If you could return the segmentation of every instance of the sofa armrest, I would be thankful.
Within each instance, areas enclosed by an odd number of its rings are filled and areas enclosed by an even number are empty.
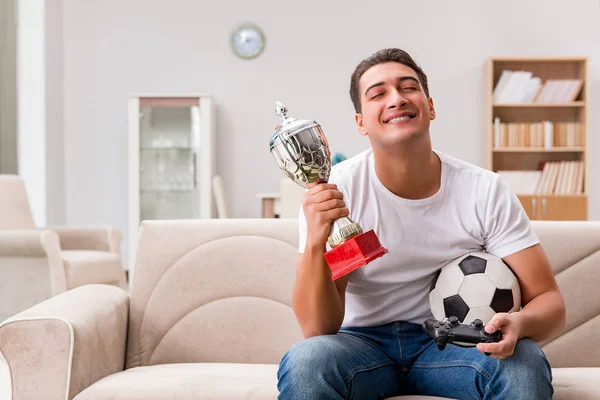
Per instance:
[[[129,298],[127,292],[117,287],[106,285],[86,285],[66,292],[40,303],[0,324],[0,364],[3,359],[9,371],[10,381],[8,387],[12,394],[0,393],[0,398],[37,400],[46,399],[71,399],[90,385],[104,377],[118,372],[124,369],[129,308]]]
[[[62,226],[51,226],[44,228],[54,231],[59,235],[62,250],[93,250],[106,251],[120,254],[120,250],[121,234],[119,229],[111,226],[72,227]]]
[[[50,282],[51,295],[55,295],[63,292],[67,290],[67,285],[66,276],[60,252],[61,251],[59,239],[55,231],[31,229],[33,230],[12,230],[0,231],[0,259],[11,260],[4,263],[7,268],[15,267],[19,267],[18,259],[33,259],[37,258],[47,266]],[[27,278],[35,280],[37,278],[44,279],[48,279],[48,275],[44,275],[34,274],[34,278]],[[3,277],[11,276],[10,271],[2,271]]]

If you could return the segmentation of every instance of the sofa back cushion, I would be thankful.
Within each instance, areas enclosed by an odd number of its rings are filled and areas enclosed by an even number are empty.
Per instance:
[[[291,297],[298,254],[297,248],[298,238],[296,219],[208,219],[179,221],[146,221],[141,224],[138,248],[131,290],[131,308],[127,358],[127,368],[166,363],[203,362],[276,363],[292,344],[303,338],[292,309]]]
[[[0,230],[27,229],[33,229],[35,226],[24,182],[19,176],[13,175],[0,175]]]
[[[547,254],[566,306],[566,329],[557,338],[541,343],[543,349],[553,367],[586,367],[591,366],[600,367],[600,225],[599,221],[532,221],[532,226]]]
[[[131,291],[131,314],[128,345],[127,367],[167,363],[202,362],[277,363],[291,345],[303,338],[291,306],[291,302],[297,256],[297,219],[213,219],[181,221],[148,221],[142,223]],[[553,367],[600,366],[600,248],[600,222],[566,222],[532,221],[532,226],[546,251],[567,307],[567,325],[565,331],[556,338],[541,344]]]

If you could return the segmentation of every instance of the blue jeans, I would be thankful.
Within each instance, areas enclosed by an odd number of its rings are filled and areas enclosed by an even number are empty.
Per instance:
[[[313,337],[302,341],[290,348],[281,361],[278,373],[279,400],[312,399],[382,399],[403,395],[427,395],[461,399],[485,399],[538,400],[551,399],[553,392],[551,370],[544,354],[535,342],[526,338],[518,341],[513,355],[502,360],[486,356],[474,348],[464,348],[450,344],[441,352],[434,341],[419,325],[405,322],[396,322],[377,327],[359,328],[342,328],[338,334]]]

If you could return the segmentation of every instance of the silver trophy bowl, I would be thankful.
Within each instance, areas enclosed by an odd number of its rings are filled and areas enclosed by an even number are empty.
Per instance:
[[[328,183],[331,167],[331,155],[327,140],[319,124],[311,120],[297,120],[287,116],[288,109],[280,102],[276,102],[275,112],[283,119],[276,127],[269,144],[270,151],[281,170],[285,172],[288,177],[301,186],[308,189],[320,183]],[[329,245],[333,248],[343,243],[349,239],[363,232],[359,224],[354,222],[350,218],[344,217],[334,221],[328,240]]]

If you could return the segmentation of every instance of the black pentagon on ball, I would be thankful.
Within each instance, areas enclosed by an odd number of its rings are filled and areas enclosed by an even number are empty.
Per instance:
[[[453,295],[443,300],[444,304],[445,317],[456,316],[462,324],[469,310],[469,307],[459,295]]]
[[[473,255],[470,255],[465,258],[458,264],[460,268],[465,276],[472,274],[480,273],[484,273],[487,265],[487,260]]]
[[[492,309],[496,312],[508,312],[513,308],[514,304],[513,295],[512,290],[508,289],[496,289],[495,293],[493,297],[490,305]]]
[[[434,276],[430,286],[430,292],[434,290],[438,279],[441,273],[441,269],[439,269]]]

